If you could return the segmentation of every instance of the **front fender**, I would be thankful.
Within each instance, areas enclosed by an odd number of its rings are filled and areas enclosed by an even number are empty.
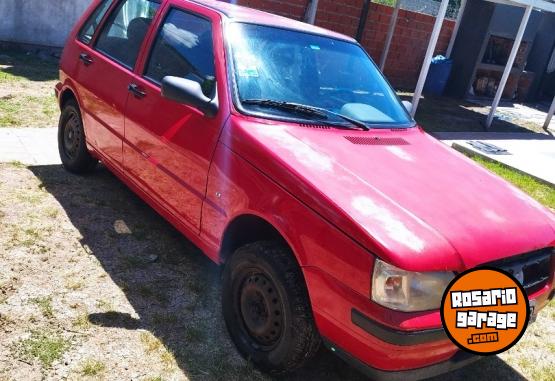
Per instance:
[[[211,258],[220,262],[217,258],[224,233],[228,224],[238,216],[246,214],[255,215],[271,224],[282,236],[289,245],[301,267],[318,267],[362,295],[368,295],[370,287],[370,277],[374,256],[315,212],[223,144],[219,143],[215,153],[208,180],[206,201],[203,210],[201,236],[212,248],[208,253]]]

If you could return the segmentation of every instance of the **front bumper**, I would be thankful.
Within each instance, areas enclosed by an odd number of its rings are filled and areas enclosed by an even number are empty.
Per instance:
[[[329,341],[324,339],[325,346],[346,362],[374,381],[415,381],[433,377],[459,369],[483,358],[484,357],[471,354],[461,351],[457,352],[453,357],[446,361],[422,368],[398,371],[385,371],[373,368],[365,364],[349,354]]]
[[[368,333],[384,342],[398,346],[410,346],[443,340],[447,340],[448,338],[443,328],[418,331],[398,331],[382,325],[372,320],[356,309],[354,307],[351,311],[351,322]]]
[[[324,339],[324,343],[326,347],[349,364],[371,379],[377,381],[415,381],[435,377],[442,374],[448,373],[466,366],[484,358],[484,356],[480,356],[462,351],[457,351],[450,359],[424,367],[408,370],[386,371],[374,368],[364,363],[351,355],[328,340]],[[393,330],[373,321],[356,309],[351,309],[351,319],[353,324],[363,329],[368,333],[376,337],[385,342],[400,346],[409,346],[422,344],[444,339],[446,335],[443,329],[418,331],[414,332],[405,332]],[[555,297],[555,290],[552,289],[543,302],[543,307]]]
[[[429,377],[454,370],[475,361],[481,357],[462,352],[448,338],[443,329],[434,323],[435,318],[440,321],[439,312],[408,314],[391,312],[369,303],[367,297],[355,293],[324,272],[314,268],[304,268],[305,274],[311,299],[315,321],[321,335],[334,352],[373,378],[401,379],[404,381]],[[551,280],[550,284],[528,297],[536,302],[537,310],[541,310],[554,295]]]

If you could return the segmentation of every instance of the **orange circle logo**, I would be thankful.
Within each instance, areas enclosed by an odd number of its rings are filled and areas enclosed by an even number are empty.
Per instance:
[[[515,345],[525,332],[530,317],[529,304],[526,293],[521,284],[510,274],[501,270],[490,268],[479,268],[464,272],[455,278],[447,288],[443,297],[441,309],[441,317],[444,328],[450,339],[463,350],[480,355],[490,355],[502,352]]]

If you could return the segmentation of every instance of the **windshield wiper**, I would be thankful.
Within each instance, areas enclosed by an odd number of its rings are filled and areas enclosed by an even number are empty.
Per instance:
[[[291,111],[306,115],[318,117],[324,119],[328,119],[328,115],[333,115],[351,123],[358,128],[368,131],[370,128],[363,122],[347,116],[325,109],[313,106],[295,103],[291,102],[279,101],[268,99],[247,99],[240,101],[244,104],[256,105],[259,106],[276,108],[284,110]]]
[[[298,104],[290,102],[279,101],[268,99],[249,99],[240,101],[244,104],[247,104],[281,109],[289,111],[293,111],[302,114],[324,118],[328,118],[327,117],[326,113],[319,110],[310,106]]]

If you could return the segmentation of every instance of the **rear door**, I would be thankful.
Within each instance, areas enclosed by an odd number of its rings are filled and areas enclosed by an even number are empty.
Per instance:
[[[137,71],[130,84],[140,92],[134,96],[130,96],[126,111],[124,154],[125,169],[149,194],[153,195],[183,223],[196,232],[200,231],[201,208],[205,196],[207,176],[210,163],[226,113],[222,110],[213,118],[206,117],[198,110],[163,98],[161,94],[161,81],[166,76],[176,76],[186,78],[200,83],[207,97],[218,96],[217,85],[222,86],[221,75],[217,74],[216,63],[215,52],[214,25],[219,23],[219,15],[193,3],[185,7],[182,2],[170,1],[155,33],[151,37],[143,68]]]
[[[85,127],[89,142],[102,154],[102,159],[117,168],[121,169],[122,163],[122,145],[124,133],[124,112],[129,92],[128,86],[132,77],[132,71],[137,61],[140,49],[155,15],[160,6],[159,0],[122,0],[115,2],[107,19],[96,37],[85,34],[78,42],[79,52],[75,60],[79,60],[75,78],[80,99]]]

